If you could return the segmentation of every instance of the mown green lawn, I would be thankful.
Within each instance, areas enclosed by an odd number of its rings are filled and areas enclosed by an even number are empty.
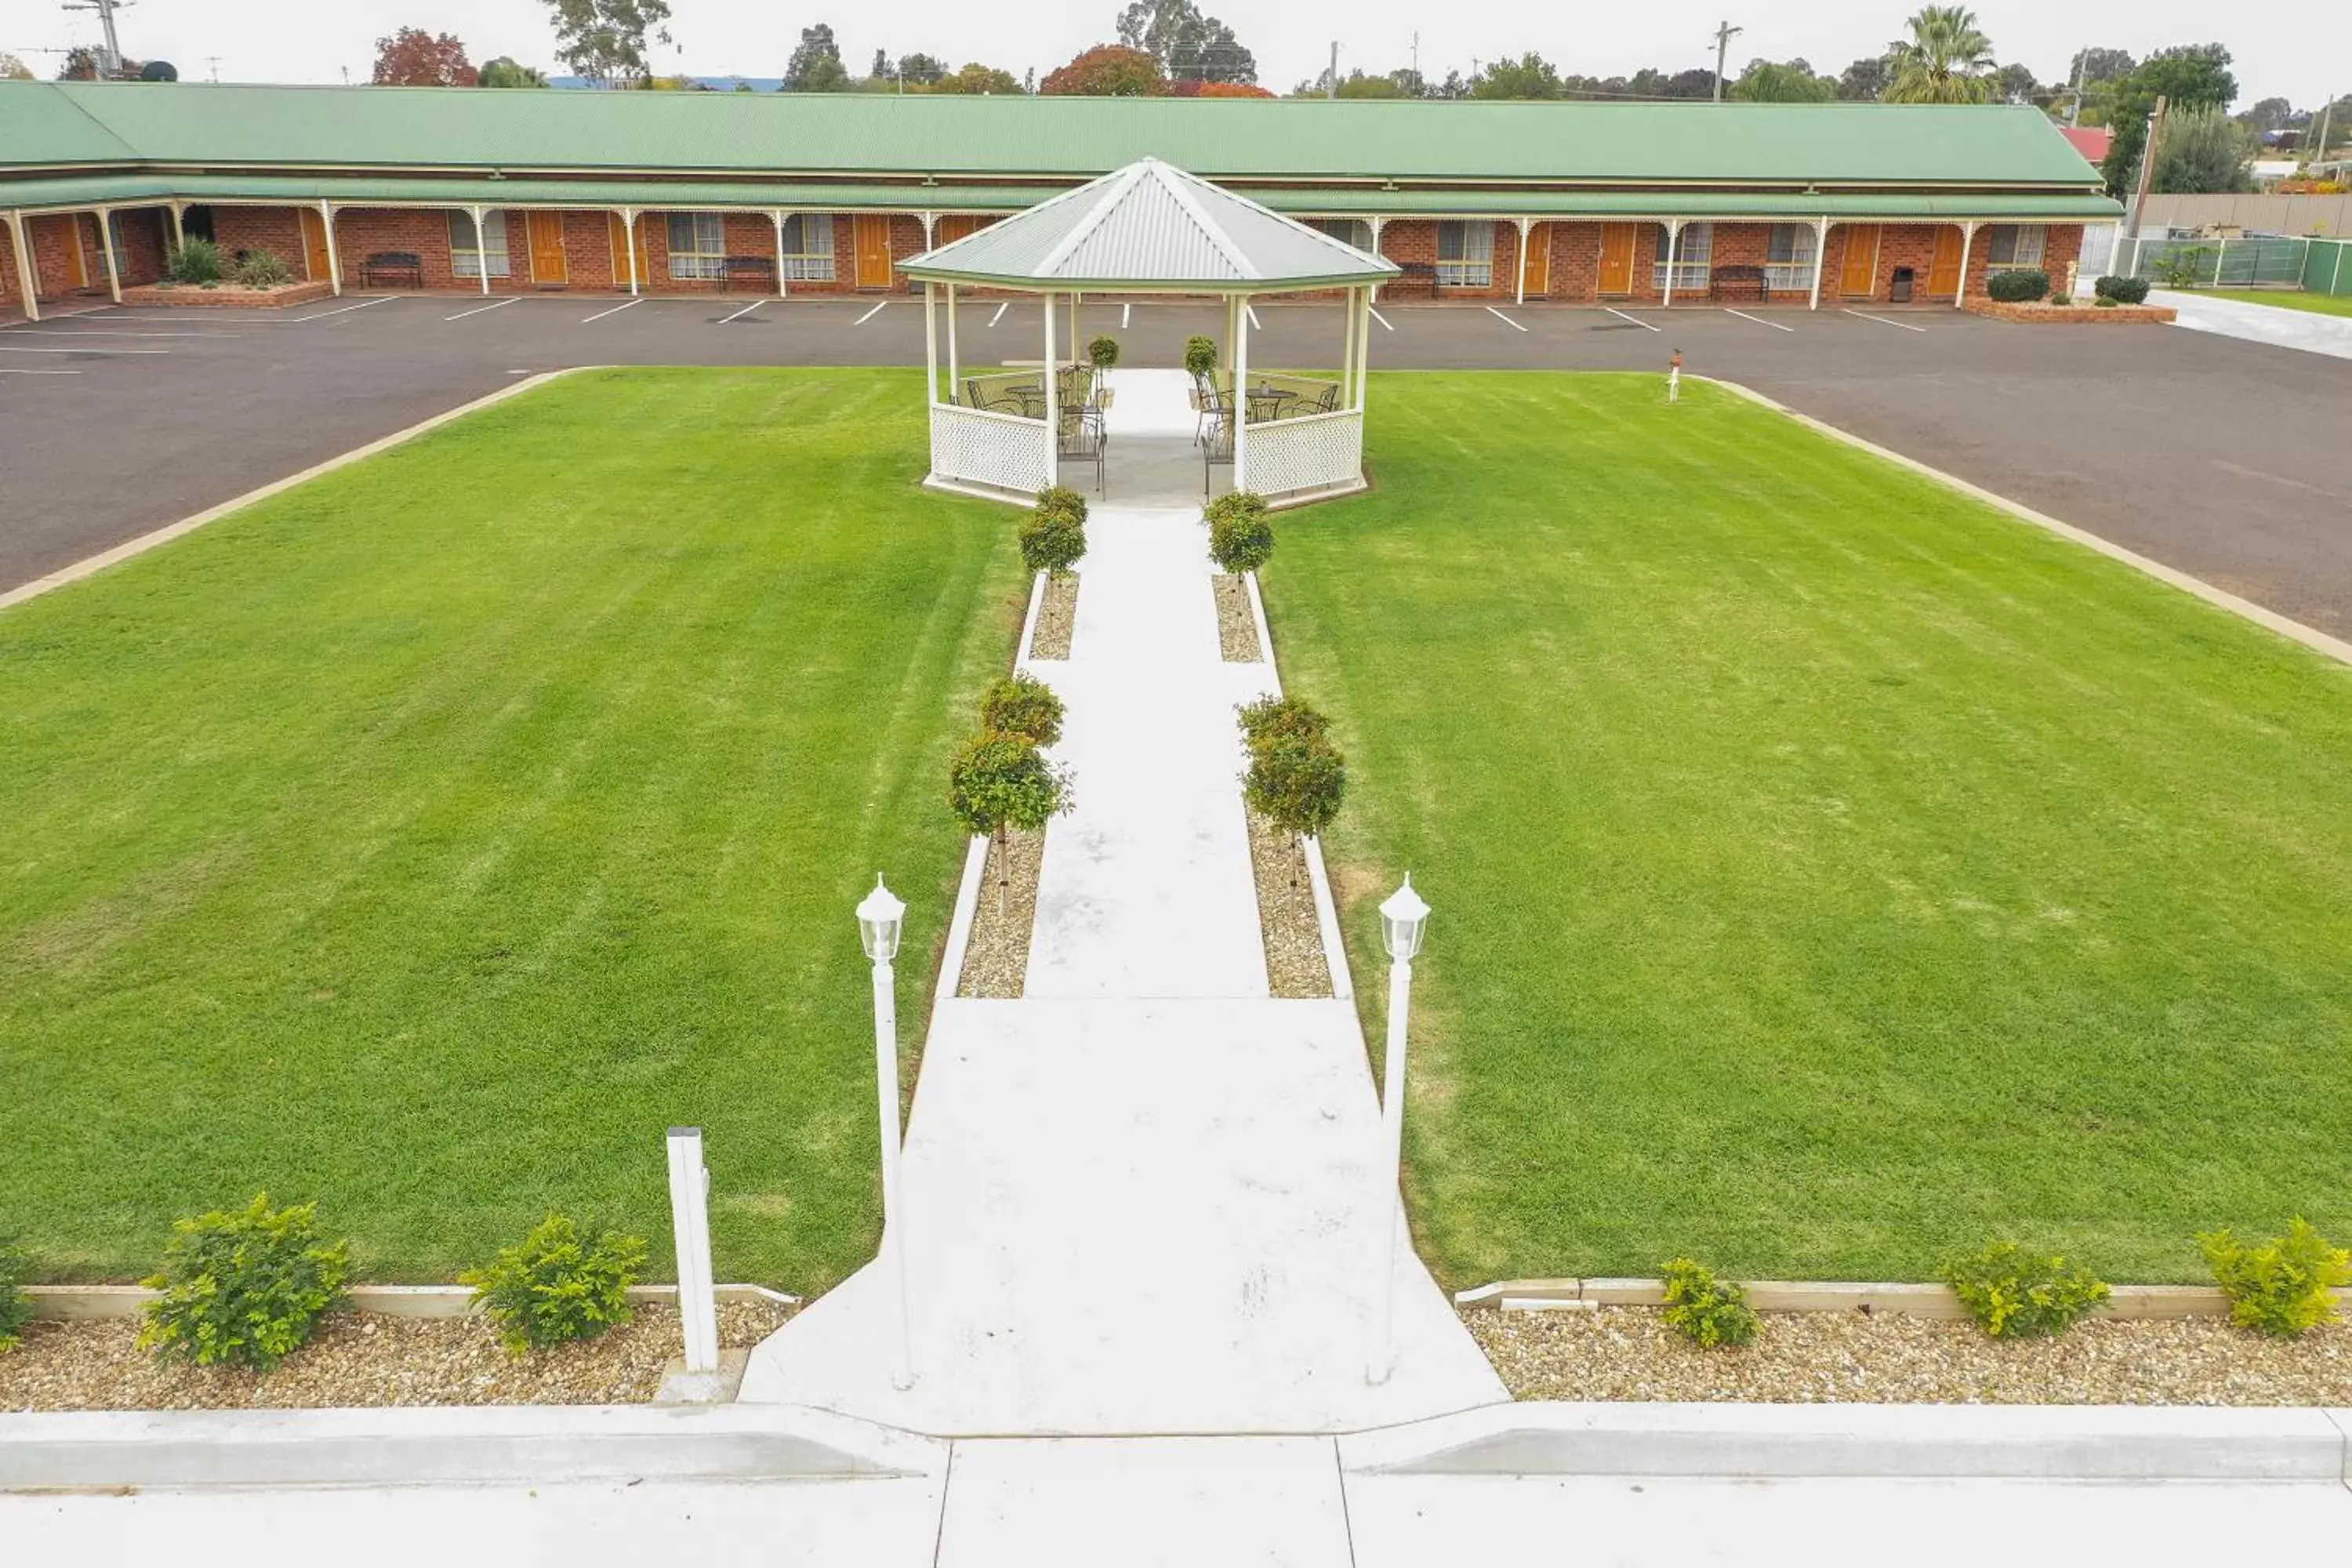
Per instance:
[[[1331,711],[1352,769],[1349,808],[1331,834],[1362,995],[1381,1006],[1374,904],[1408,868],[1434,909],[1417,987],[1408,1179],[1421,1243],[1447,1279],[1642,1273],[1685,1251],[1743,1277],[1928,1278],[1949,1251],[2005,1236],[2075,1253],[2115,1279],[2201,1279],[2192,1233],[2224,1224],[2269,1233],[2298,1211],[2346,1240],[2352,1213],[2352,672],[2105,559],[1703,384],[1667,407],[1656,376],[1389,374],[1370,396],[1374,494],[1292,515],[1265,582],[1286,687]]]
[[[2192,291],[2200,296],[2336,316],[2352,316],[2352,296],[2340,296],[2296,291],[2260,289],[2201,289]]]
[[[913,373],[805,371],[583,374],[273,500],[99,577],[0,614],[0,1217],[54,1278],[125,1277],[152,1266],[173,1216],[249,1198],[315,1199],[372,1278],[446,1279],[552,1210],[610,1216],[653,1237],[656,1271],[669,1273],[664,1131],[676,1122],[707,1129],[719,1274],[814,1290],[870,1257],[877,1225],[869,984],[850,910],[880,868],[911,905],[900,984],[906,1041],[917,1041],[963,840],[939,804],[947,752],[982,683],[1009,661],[1023,584],[1005,510],[920,492],[925,432]]]

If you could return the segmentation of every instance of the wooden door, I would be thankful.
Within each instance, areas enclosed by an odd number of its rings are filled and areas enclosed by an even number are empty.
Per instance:
[[[311,281],[330,280],[331,277],[325,225],[321,214],[315,209],[307,206],[299,209],[306,257],[307,277]]]
[[[1602,225],[1601,260],[1598,270],[1598,293],[1604,295],[1630,295],[1633,290],[1634,261],[1641,225],[1613,223]]]
[[[628,240],[628,226],[616,213],[608,216],[614,288],[626,290],[630,284]],[[635,221],[636,279],[639,289],[649,287],[652,280],[651,256],[648,237],[654,215],[640,213]]]
[[[1845,244],[1840,279],[1840,291],[1843,296],[1868,298],[1874,293],[1882,229],[1877,225],[1855,225],[1845,228]]]
[[[980,219],[976,215],[949,215],[939,219],[934,231],[934,247],[941,247],[968,237],[979,228]]]
[[[860,214],[854,217],[854,237],[856,286],[861,289],[887,288],[890,285],[892,269],[888,239],[889,221],[888,216]]]
[[[1930,296],[1957,296],[1959,288],[1962,244],[1961,231],[1956,226],[1946,225],[1938,228],[1926,292]]]
[[[1549,271],[1552,229],[1549,223],[1538,223],[1532,226],[1523,242],[1524,248],[1521,260],[1523,292],[1529,297],[1548,296],[1549,289]]]
[[[542,286],[568,283],[568,260],[564,247],[564,215],[560,212],[533,210],[526,217],[531,278],[534,283]]]

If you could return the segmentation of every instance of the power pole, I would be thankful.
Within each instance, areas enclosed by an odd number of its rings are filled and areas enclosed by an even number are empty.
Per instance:
[[[2083,94],[2083,77],[2088,50],[2081,50],[2076,55],[2072,85],[2068,124],[2070,128],[2079,128]]]
[[[2149,115],[2135,198],[2129,216],[2130,237],[2135,241],[2134,269],[2137,267],[2137,240],[2141,232],[2145,205],[2148,196],[2158,144],[2168,110],[2168,99],[2159,94]]]
[[[2327,153],[2327,143],[2330,134],[2330,122],[2336,97],[2332,95],[2325,105],[2317,130],[2318,135],[2315,153],[2306,153],[2305,160],[2306,166],[2315,159],[2325,162]]]
[[[104,41],[100,65],[102,76],[110,77],[120,73],[122,63],[113,14],[117,9],[131,4],[134,0],[68,0],[60,7],[68,11],[95,11],[100,16]]]
[[[1333,41],[1330,49],[1330,60],[1327,100],[1337,100],[1339,94],[1339,62],[1340,47],[1338,41]]]
[[[1721,102],[1723,95],[1726,58],[1730,38],[1743,32],[1744,27],[1731,26],[1727,20],[1720,24],[1715,36],[1717,46],[1717,59],[1714,92],[1714,101]]]

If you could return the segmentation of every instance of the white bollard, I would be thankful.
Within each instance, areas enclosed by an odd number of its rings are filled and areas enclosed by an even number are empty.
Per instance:
[[[686,1372],[715,1373],[719,1366],[718,1331],[708,1212],[709,1173],[704,1163],[701,1129],[673,1127],[668,1133],[669,1176]]]

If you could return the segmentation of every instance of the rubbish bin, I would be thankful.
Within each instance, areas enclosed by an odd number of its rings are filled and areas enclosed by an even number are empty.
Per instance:
[[[1891,300],[1896,303],[1908,303],[1913,298],[1916,272],[1912,267],[1897,267],[1892,274]]]

